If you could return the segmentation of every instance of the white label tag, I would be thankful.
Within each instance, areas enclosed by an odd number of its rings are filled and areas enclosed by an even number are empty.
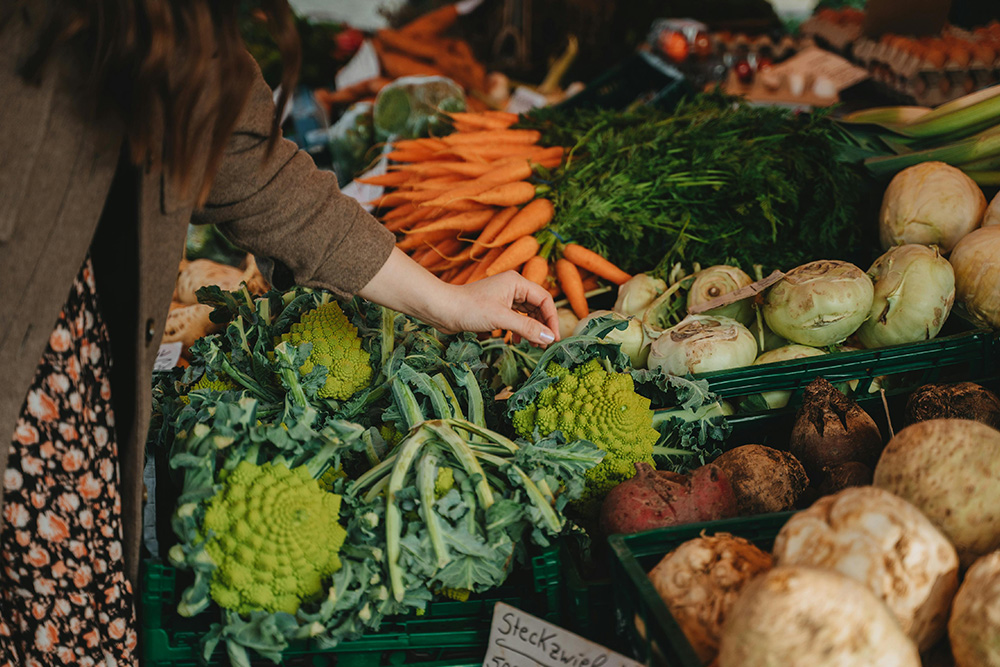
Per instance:
[[[483,667],[642,667],[639,663],[568,631],[499,601],[494,608],[491,632]]]
[[[176,365],[181,355],[182,349],[182,343],[179,341],[176,342],[166,343],[160,345],[154,364],[154,371],[168,371]]]
[[[525,113],[535,108],[540,108],[548,105],[548,101],[545,96],[522,86],[517,86],[510,98],[506,106],[505,111],[512,113],[521,114]]]
[[[381,71],[379,59],[373,45],[370,40],[365,40],[349,62],[342,67],[335,75],[336,90],[341,90],[350,86],[379,76]]]

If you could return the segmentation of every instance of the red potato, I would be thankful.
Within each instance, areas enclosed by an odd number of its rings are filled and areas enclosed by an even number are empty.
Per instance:
[[[635,463],[637,474],[610,491],[603,502],[600,515],[600,528],[606,534],[630,534],[668,526],[733,517],[737,515],[736,499],[728,478],[721,468],[712,464],[705,465],[686,475],[656,470],[647,463]]]

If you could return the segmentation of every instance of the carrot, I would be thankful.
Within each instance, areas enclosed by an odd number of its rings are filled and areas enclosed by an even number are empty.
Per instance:
[[[590,291],[598,288],[599,286],[598,278],[595,276],[591,276],[582,280],[582,284],[585,292],[589,292]]]
[[[554,214],[554,207],[550,200],[543,198],[536,198],[521,209],[510,221],[498,235],[493,242],[486,246],[491,247],[511,243],[524,236],[531,235],[542,229],[551,221]]]
[[[457,112],[448,114],[452,121],[457,124],[460,123],[465,126],[471,128],[475,128],[479,130],[501,130],[506,129],[516,121],[507,122],[507,120],[499,119],[480,113],[472,113]]]
[[[444,158],[445,153],[438,151],[431,151],[424,149],[418,150],[414,149],[408,150],[394,150],[388,153],[386,157],[391,160],[398,162],[421,162],[438,160]]]
[[[376,36],[384,46],[407,55],[420,59],[434,61],[441,47],[432,40],[424,38],[417,38],[389,29],[377,30]]]
[[[392,142],[393,148],[401,150],[425,150],[436,151],[448,148],[447,144],[437,139],[431,138],[419,138],[415,139],[400,140]]]
[[[419,229],[422,234],[444,230],[449,230],[461,232],[468,232],[481,230],[494,216],[494,210],[486,209],[456,213],[445,216]]]
[[[562,156],[558,156],[560,157],[547,158],[535,160],[531,160],[532,162],[537,164],[542,167],[548,169],[553,169],[558,167],[562,164],[563,160]]]
[[[454,236],[454,232],[445,230],[440,232],[434,232],[427,234],[412,234],[399,241],[395,246],[403,250],[414,250],[418,248],[426,242],[435,243]]]
[[[419,164],[402,165],[395,168],[402,171],[428,177],[437,177],[456,174],[472,178],[483,175],[496,167],[496,162],[473,162],[442,161]]]
[[[391,231],[395,232],[404,231],[410,231],[419,226],[428,224],[438,219],[447,213],[442,209],[418,208],[417,211],[405,217],[389,221],[385,223],[385,227]]]
[[[432,251],[418,263],[426,268],[443,261],[450,261],[449,254],[460,250],[463,244],[455,239],[447,239],[435,244],[429,244]]]
[[[482,260],[478,262],[476,270],[469,276],[467,283],[472,283],[487,276],[487,271],[496,259],[504,252],[505,248],[499,247],[491,250],[484,256]]]
[[[467,183],[468,179],[459,174],[451,173],[443,175],[428,178],[413,184],[412,187],[413,190],[437,190],[454,187],[454,184],[461,183]]]
[[[537,255],[540,245],[533,236],[524,236],[508,246],[506,250],[493,262],[486,272],[487,277],[509,270],[519,268],[530,259]]]
[[[510,125],[517,123],[519,119],[518,115],[514,113],[501,111],[490,110],[483,112],[484,116],[506,122]]]
[[[410,203],[422,203],[437,197],[438,193],[434,191],[407,191],[397,190],[397,191],[384,195],[376,199],[369,203],[380,208],[394,207],[404,205]]]
[[[380,186],[397,186],[401,185],[412,178],[410,175],[403,172],[391,172],[391,173],[356,179],[358,183]]]
[[[505,158],[519,157],[533,161],[549,160],[556,157],[562,158],[562,147],[544,148],[531,145],[486,145],[476,144],[472,145],[453,147],[449,150],[448,155],[456,157],[464,161],[476,163],[490,162]]]
[[[431,248],[428,246],[424,246],[415,250],[410,256],[413,260],[419,263],[421,261],[429,254],[432,252]]]
[[[526,161],[517,160],[512,162],[508,162],[460,187],[452,188],[439,197],[423,202],[427,206],[443,206],[459,200],[469,199],[505,185],[513,185],[532,174],[531,169]],[[495,202],[480,202],[493,205]],[[534,192],[533,185],[528,187]]]
[[[512,206],[526,203],[535,197],[535,186],[525,181],[518,181],[497,186],[482,193],[466,198],[470,201],[493,206]]]
[[[407,76],[441,76],[442,72],[437,68],[406,55],[389,50],[383,47],[379,50],[376,46],[383,70],[389,77],[396,78]],[[380,40],[372,40],[377,44]]]
[[[452,278],[450,282],[460,285],[465,283],[472,274],[479,266],[480,262],[471,261]]]
[[[493,169],[484,173],[473,180],[470,185],[482,183],[488,183],[496,185],[529,179],[533,173],[528,160],[520,158],[509,158],[498,161]]]
[[[505,145],[535,145],[541,138],[541,134],[536,130],[523,130],[506,129],[504,130],[486,130],[478,132],[456,133],[443,137],[442,141],[449,146],[461,146],[473,144]]]
[[[558,283],[567,298],[574,313],[580,319],[586,317],[589,313],[585,292],[577,266],[565,258],[559,258],[556,263],[556,274]]]
[[[458,18],[458,10],[454,3],[450,3],[439,8],[422,15],[404,26],[398,31],[409,36],[424,35],[441,35],[455,24]]]
[[[382,221],[385,222],[405,217],[412,214],[418,210],[416,204],[408,203],[397,207],[381,216]]]
[[[487,225],[473,244],[470,253],[470,257],[475,259],[478,250],[487,249],[487,244],[491,243],[502,230],[513,216],[517,214],[519,208],[515,207],[507,207],[499,212]]]
[[[475,59],[469,59],[459,55],[446,52],[442,50],[433,58],[434,65],[450,78],[456,81],[468,91],[485,91],[487,74],[485,66]],[[476,99],[470,95],[469,100]]]
[[[577,266],[590,271],[598,276],[619,286],[629,280],[631,276],[606,259],[594,252],[577,244],[567,244],[563,249],[563,257]]]
[[[546,260],[539,255],[535,255],[526,262],[521,271],[523,277],[528,280],[542,286],[546,285],[548,274],[548,264]]]

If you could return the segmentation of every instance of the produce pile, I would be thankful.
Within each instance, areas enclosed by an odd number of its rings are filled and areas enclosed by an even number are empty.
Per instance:
[[[360,179],[362,183],[394,187],[394,191],[373,202],[387,228],[401,235],[397,247],[406,251],[420,264],[451,284],[465,284],[508,270],[520,270],[525,277],[548,288],[555,297],[564,293],[579,318],[588,314],[585,292],[596,287],[598,277],[620,285],[630,276],[594,252],[576,243],[565,243],[549,227],[555,213],[545,182],[550,170],[563,163],[564,149],[559,146],[539,147],[540,133],[534,130],[510,128],[519,118],[505,112],[448,113],[454,132],[443,137],[396,141],[388,157],[396,163],[388,174]]]
[[[246,289],[226,293],[214,286],[198,294],[223,330],[192,345],[190,367],[161,375],[154,391],[155,411],[149,447],[167,461],[177,500],[171,523],[176,540],[167,553],[171,563],[195,574],[178,605],[180,615],[201,618],[211,607],[218,616],[201,643],[206,660],[223,641],[234,665],[250,664],[250,650],[277,661],[292,641],[309,639],[322,649],[378,628],[384,617],[420,613],[436,595],[461,599],[502,585],[533,549],[579,529],[573,521],[592,521],[607,490],[633,473],[632,462],[665,455],[677,470],[696,465],[716,450],[728,431],[720,418],[695,416],[717,403],[703,383],[633,368],[619,346],[596,335],[571,338],[539,354],[495,340],[480,342],[470,334],[446,336],[407,317],[357,299],[341,304],[325,293],[301,289],[255,297]],[[506,404],[489,397],[507,378],[518,383]],[[655,418],[650,404],[677,406],[675,411]]]
[[[825,113],[795,114],[782,109],[752,107],[727,96],[700,95],[671,112],[646,107],[632,112],[546,109],[536,111],[520,126],[540,130],[543,143],[568,147],[567,166],[553,174],[551,198],[556,211],[551,228],[561,237],[596,251],[628,272],[671,266],[675,263],[734,264],[749,272],[756,263],[768,269],[792,266],[819,257],[836,257],[847,249],[862,246],[866,240],[859,209],[866,182],[862,171],[838,158],[838,127]]]
[[[770,554],[741,537],[722,532],[701,535],[674,548],[649,573],[649,579],[681,627],[700,660],[724,667],[746,667],[803,662],[820,667],[847,664],[917,666],[935,656],[953,654],[956,667],[976,667],[997,664],[997,590],[1000,580],[997,564],[1000,530],[991,507],[1000,491],[996,467],[1000,450],[1000,433],[989,425],[997,423],[997,397],[981,387],[966,383],[947,387],[925,387],[909,398],[906,425],[884,448],[877,429],[865,456],[877,459],[873,475],[833,489],[790,518],[777,534]],[[867,415],[861,410],[848,416],[849,441],[865,441]],[[836,450],[835,434],[814,452]],[[828,429],[837,420],[829,404],[825,409]],[[795,427],[810,419],[805,406]]]
[[[960,169],[981,187],[994,187],[1000,185],[1000,86],[992,86],[931,109],[926,107],[894,107],[870,109],[853,113],[844,118],[841,123],[855,147],[853,151],[857,156],[866,158],[863,163],[875,176],[883,178],[891,176],[903,169],[922,163],[935,161],[947,163]]]

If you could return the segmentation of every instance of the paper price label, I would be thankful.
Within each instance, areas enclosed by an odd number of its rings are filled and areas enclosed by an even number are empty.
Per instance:
[[[182,342],[165,343],[160,345],[154,364],[154,371],[168,371],[176,365],[181,355],[182,349]]]
[[[557,626],[499,601],[494,608],[490,638],[483,666],[488,667],[642,667],[639,663]]]

